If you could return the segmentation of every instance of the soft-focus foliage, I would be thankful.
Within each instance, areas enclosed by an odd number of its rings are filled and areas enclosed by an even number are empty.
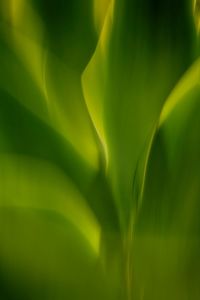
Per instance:
[[[200,67],[199,52],[200,2],[189,0],[56,0],[0,0],[0,300],[64,300],[144,300],[187,300],[200,298],[200,217]]]

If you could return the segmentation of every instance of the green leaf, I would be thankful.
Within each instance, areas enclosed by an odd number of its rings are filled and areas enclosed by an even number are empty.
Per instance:
[[[199,160],[200,146],[199,131],[200,109],[199,68],[199,60],[186,73],[177,85],[166,102],[161,114],[159,127],[153,143],[149,160],[143,200],[138,213],[134,233],[134,240],[132,249],[133,278],[136,278],[133,294],[137,297],[148,294],[149,299],[184,299],[197,298],[199,294],[199,286],[198,282],[200,274],[199,269],[199,231],[200,227],[199,216],[199,202],[200,192],[199,185],[200,167]]]
[[[133,178],[140,154],[151,141],[164,102],[180,77],[184,73],[196,56],[195,49],[195,39],[193,22],[190,8],[187,1],[169,1],[165,3],[158,1],[122,1],[118,0],[111,6],[96,50],[83,75],[83,86],[88,107],[90,114],[102,142],[107,162],[107,176],[113,192],[120,217],[122,227],[127,228],[131,211]]]

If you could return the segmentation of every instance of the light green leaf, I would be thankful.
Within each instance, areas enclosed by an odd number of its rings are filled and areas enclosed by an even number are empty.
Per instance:
[[[188,1],[170,1],[163,3],[156,1],[122,1],[118,0],[111,4],[98,46],[92,58],[83,75],[83,86],[89,111],[101,140],[107,161],[107,174],[119,212],[122,227],[126,228],[130,216],[132,197],[132,187],[134,174],[140,154],[151,141],[163,104],[173,87],[195,58],[195,39],[193,21],[191,16],[192,6],[188,6]]]

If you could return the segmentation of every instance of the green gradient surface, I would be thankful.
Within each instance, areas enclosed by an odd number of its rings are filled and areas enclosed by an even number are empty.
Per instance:
[[[0,300],[200,300],[200,71],[199,48],[200,2],[189,0],[30,0],[0,0]]]

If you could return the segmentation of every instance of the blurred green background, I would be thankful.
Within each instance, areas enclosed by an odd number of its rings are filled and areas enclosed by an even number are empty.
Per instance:
[[[0,300],[183,300],[200,299],[200,97],[200,69],[199,50],[200,0],[55,0],[0,0]]]

